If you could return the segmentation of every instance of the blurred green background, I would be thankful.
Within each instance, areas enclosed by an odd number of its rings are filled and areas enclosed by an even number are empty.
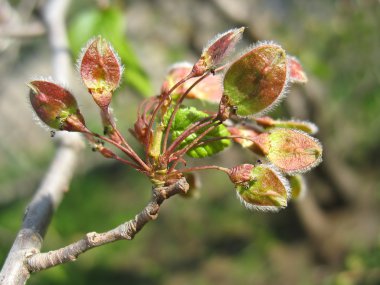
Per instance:
[[[80,256],[77,261],[33,275],[27,284],[340,284],[380,284],[380,146],[380,2],[367,0],[280,1],[220,0],[200,1],[129,0],[125,1],[73,1],[67,18],[74,65],[79,49],[92,35],[101,33],[112,41],[126,66],[124,82],[112,104],[121,130],[127,134],[135,118],[135,108],[143,96],[156,95],[169,65],[178,61],[195,61],[206,43],[216,34],[234,27],[247,26],[241,49],[258,40],[275,41],[291,54],[299,58],[309,76],[309,84],[290,87],[288,97],[273,115],[310,120],[318,124],[321,130],[317,135],[324,145],[324,162],[307,175],[309,191],[305,199],[276,214],[251,212],[243,208],[235,197],[233,186],[226,177],[210,171],[201,174],[202,186],[199,199],[172,198],[164,205],[157,220],[149,224],[131,241],[123,241],[97,248]],[[46,36],[30,37],[5,37],[4,28],[9,20],[19,24],[38,19],[40,1],[3,1],[0,6],[0,265],[4,260],[21,223],[22,215],[54,153],[54,144],[48,132],[35,123],[28,101],[26,81],[40,76],[47,77],[52,74],[50,49]],[[89,231],[105,231],[131,218],[144,207],[150,196],[150,186],[145,177],[122,165],[104,159],[87,148],[81,155],[80,164],[70,188],[55,216],[45,239],[43,250],[56,249],[80,238]],[[100,131],[101,127],[95,107],[75,72],[70,88],[76,95],[91,129]],[[251,154],[236,147],[213,157],[213,163],[230,166],[255,159]],[[190,164],[197,164],[197,160],[190,160]]]

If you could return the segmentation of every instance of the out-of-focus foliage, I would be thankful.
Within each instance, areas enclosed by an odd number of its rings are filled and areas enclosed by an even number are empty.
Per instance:
[[[330,139],[334,140],[340,151],[347,153],[350,152],[349,159],[351,163],[360,164],[363,168],[371,164],[380,165],[378,146],[380,142],[380,118],[379,114],[380,106],[380,58],[379,54],[380,38],[379,28],[380,24],[380,6],[378,1],[366,0],[359,1],[320,1],[312,3],[312,1],[295,1],[295,5],[287,6],[287,25],[281,27],[278,25],[275,33],[278,39],[288,42],[288,48],[300,58],[307,71],[311,73],[321,81],[324,89],[315,95],[324,97],[325,104],[329,103],[329,107],[325,106],[325,118],[332,126]],[[346,137],[351,137],[347,143]],[[349,150],[355,148],[355,153]],[[378,155],[368,155],[374,152]],[[341,110],[345,110],[342,114]]]
[[[344,269],[329,280],[326,284],[333,285],[340,285],[363,284],[378,284],[380,275],[380,242],[372,248],[370,252],[362,249],[356,250],[350,253],[346,258],[344,263]]]

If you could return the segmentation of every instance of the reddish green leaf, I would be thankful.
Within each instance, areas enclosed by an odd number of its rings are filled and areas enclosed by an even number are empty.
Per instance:
[[[306,172],[320,163],[322,159],[322,146],[318,140],[301,131],[286,129],[274,129],[269,135],[269,148],[267,157],[271,163],[272,163],[285,173],[290,174]]]
[[[120,60],[116,53],[108,42],[100,36],[90,41],[88,45],[84,50],[84,52],[79,62],[80,72],[82,79],[97,104],[102,108],[106,107],[110,104],[112,97],[112,92],[119,86],[121,77],[123,70]]]
[[[229,104],[237,107],[237,115],[246,116],[257,115],[269,110],[283,95],[287,81],[287,73],[286,56],[285,52],[280,46],[272,44],[263,44],[256,46],[246,53],[233,63],[227,71],[224,78],[224,92],[229,98]]]
[[[81,131],[85,130],[85,124],[84,119],[79,109],[76,101],[73,95],[69,91],[54,83],[42,80],[36,80],[29,83],[30,91],[29,95],[32,106],[37,115],[45,124],[54,129],[72,131]]]
[[[215,39],[211,40],[207,47],[205,47],[199,60],[194,66],[192,70],[194,76],[199,76],[203,75],[207,71],[215,69],[233,50],[235,46],[240,40],[245,28],[241,26],[241,28],[232,29],[222,34],[216,36]]]
[[[287,180],[283,177],[284,176],[269,165],[262,164],[255,166],[248,164],[243,164],[231,169],[230,176],[231,181],[235,184],[236,191],[239,198],[248,209],[254,209],[266,211],[276,211],[287,206],[287,202],[290,192],[290,188]]]

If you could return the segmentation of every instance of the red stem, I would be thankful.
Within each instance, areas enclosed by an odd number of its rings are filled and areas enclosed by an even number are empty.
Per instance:
[[[204,166],[199,166],[187,168],[177,170],[182,173],[186,172],[190,172],[202,170],[208,170],[213,169],[222,171],[228,174],[230,173],[230,170],[227,168],[214,165],[208,165]]]
[[[177,101],[175,105],[174,109],[170,117],[168,124],[166,128],[163,146],[163,153],[167,152],[166,151],[169,134],[172,124],[176,114],[178,111],[181,104],[186,97],[193,88],[200,82],[210,74],[208,73],[206,73],[202,76],[191,85],[181,96]]]
[[[150,143],[151,145],[152,134],[151,130],[157,114],[158,110],[161,108],[165,101],[176,88],[191,78],[193,77],[192,72],[190,72],[187,76],[176,83],[167,93],[161,94],[163,98],[160,98],[159,104],[155,107],[154,111],[153,111],[151,119],[150,119],[147,131],[147,136],[145,144],[145,150],[147,154],[149,151]]]
[[[117,128],[115,123],[109,111],[109,107],[107,106],[106,108],[102,109],[101,110],[106,117],[107,121],[109,122],[116,133],[124,145],[126,150],[128,150],[128,152],[123,151],[133,160],[137,163],[144,169],[148,171],[151,169],[145,164],[145,163],[136,153],[130,146]]]
[[[175,153],[173,154],[177,157],[168,171],[168,173],[171,173],[173,171],[180,160],[185,153],[192,148],[205,136],[210,132],[220,125],[223,122],[219,122],[216,124],[211,126],[207,129],[195,139],[188,145]]]
[[[114,159],[115,159],[134,168],[139,171],[143,172],[143,169],[138,165],[131,162],[120,157],[116,155],[115,155]]]
[[[240,136],[236,135],[232,135],[230,136],[223,136],[215,138],[208,139],[198,143],[196,146],[198,146],[209,143],[210,142],[216,141],[224,139],[231,139],[238,138],[248,140],[253,142],[254,143],[255,143],[255,139],[251,137]]]
[[[215,69],[213,73],[215,74],[216,73],[224,69],[230,65],[228,62],[227,64],[226,64]]]
[[[142,103],[140,104],[137,115],[139,117],[140,117],[140,115],[145,122],[146,116],[154,105],[158,99],[159,98],[153,97],[145,99],[144,99]]]
[[[130,153],[129,149],[128,149],[112,140],[104,136],[100,135],[96,133],[93,133],[89,131],[84,134],[92,135],[90,136],[96,137],[109,143],[113,145],[119,149],[136,162],[140,164],[140,165],[144,170],[149,172],[150,170],[150,169],[142,160],[142,164],[135,160],[135,158],[133,155],[133,153]],[[136,153],[137,158],[141,160]]]
[[[218,115],[214,115],[204,118],[197,122],[192,124],[179,136],[175,139],[167,150],[163,155],[167,155],[173,152],[178,145],[188,136],[193,133],[206,126],[213,123],[213,121],[217,116]]]

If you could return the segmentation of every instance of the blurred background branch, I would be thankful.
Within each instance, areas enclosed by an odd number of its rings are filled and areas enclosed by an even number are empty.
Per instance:
[[[46,232],[55,211],[61,202],[64,194],[67,191],[78,160],[78,155],[83,146],[82,140],[78,134],[70,134],[62,133],[57,136],[57,141],[58,149],[49,168],[35,193],[31,202],[27,207],[23,219],[23,224],[16,238],[0,273],[0,280],[1,284],[24,284],[31,274],[25,264],[26,257],[40,250]],[[43,7],[42,13],[48,32],[52,53],[54,72],[53,70],[54,78],[60,82],[64,82],[69,83],[71,74],[71,61],[69,52],[65,21],[67,8],[70,2],[69,0],[49,0]]]

